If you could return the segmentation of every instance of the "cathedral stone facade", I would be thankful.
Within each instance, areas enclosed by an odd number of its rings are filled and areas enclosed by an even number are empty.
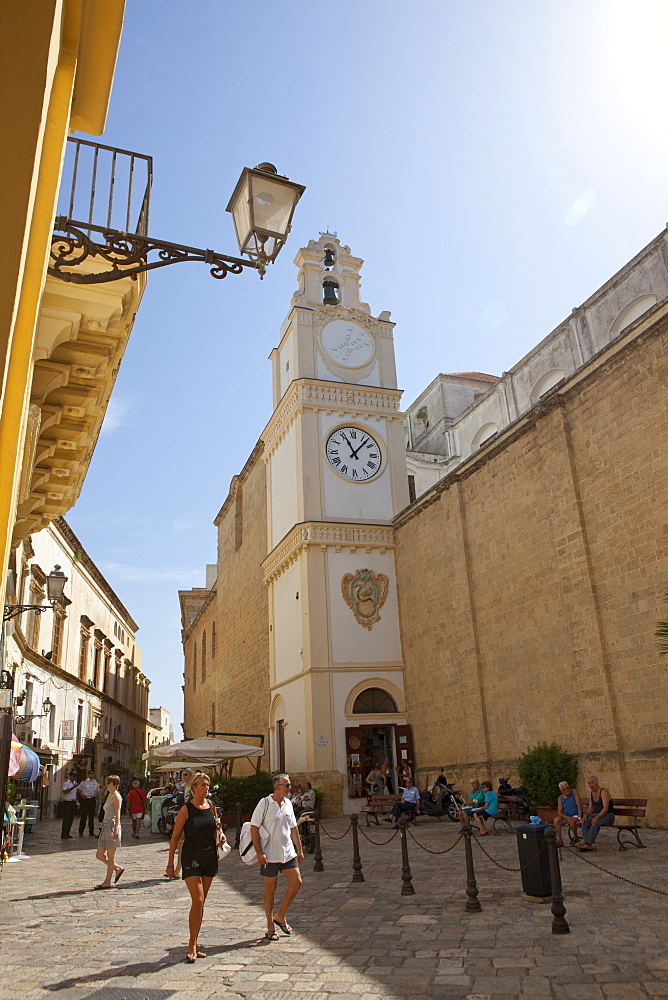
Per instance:
[[[219,550],[205,588],[181,592],[185,662],[185,732],[190,738],[214,731],[264,734],[271,766],[309,778],[326,792],[327,813],[356,811],[373,760],[407,761],[423,787],[443,767],[465,787],[471,772],[492,779],[510,774],[518,754],[541,739],[558,741],[579,758],[582,786],[591,770],[619,797],[648,797],[652,824],[668,820],[665,762],[666,672],[652,634],[662,611],[668,566],[666,469],[668,282],[666,234],[660,236],[502,378],[473,372],[439,375],[405,415],[400,412],[389,312],[374,318],[359,294],[360,259],[326,233],[298,254],[299,287],[273,353],[274,414],[218,515]]]

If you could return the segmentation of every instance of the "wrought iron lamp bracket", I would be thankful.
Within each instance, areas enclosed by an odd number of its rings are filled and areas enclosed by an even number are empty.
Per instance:
[[[134,277],[139,273],[181,262],[194,261],[211,265],[210,273],[214,278],[223,279],[229,274],[241,274],[244,268],[256,269],[262,279],[266,270],[267,259],[246,260],[225,255],[208,249],[204,250],[71,220],[60,215],[55,221],[56,232],[52,235],[49,274],[65,281],[80,284],[93,284],[114,281],[124,277]],[[93,273],[74,270],[89,258],[99,258],[111,266]],[[96,242],[90,233],[100,233],[104,241]],[[158,258],[149,262],[148,256],[154,251]]]
[[[41,614],[48,610],[53,610],[52,604],[46,605],[5,605],[3,612],[3,623],[13,618],[18,616],[27,611],[33,611]]]

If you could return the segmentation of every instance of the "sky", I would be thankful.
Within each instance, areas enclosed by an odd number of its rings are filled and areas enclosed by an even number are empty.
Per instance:
[[[329,6],[309,0],[129,0],[106,128],[100,142],[153,156],[150,236],[234,255],[238,252],[227,204],[242,168],[267,161],[307,189],[297,208],[289,241],[261,283],[253,272],[215,281],[204,264],[183,262],[151,273],[80,500],[66,518],[137,622],[145,672],[151,679],[151,705],[170,709],[177,739],[181,736],[183,667],[178,590],[205,585],[205,564],[216,562],[215,516],[271,414],[271,353],[296,286],[295,253],[323,231],[333,232],[364,261],[362,295],[374,315],[389,309],[395,322],[397,372],[407,407],[439,372],[505,372],[663,229],[668,219],[664,72],[668,19],[666,0],[504,0],[341,0]]]

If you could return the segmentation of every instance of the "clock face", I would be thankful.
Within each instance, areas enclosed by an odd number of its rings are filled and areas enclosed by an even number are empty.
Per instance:
[[[327,356],[338,365],[348,368],[356,368],[361,367],[369,363],[373,357],[374,351],[374,342],[368,333],[356,322],[346,320],[336,319],[329,322],[323,327],[320,338],[322,347]]]
[[[375,476],[381,468],[382,456],[379,444],[369,432],[354,426],[344,426],[331,433],[327,439],[325,448],[327,459],[331,467],[344,478],[352,482],[365,482]]]

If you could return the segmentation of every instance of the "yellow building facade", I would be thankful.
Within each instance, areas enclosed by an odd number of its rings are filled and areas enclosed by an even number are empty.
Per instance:
[[[3,137],[0,182],[3,198],[3,269],[0,289],[0,563],[2,567],[1,596],[5,596],[5,573],[13,546],[70,509],[79,494],[144,284],[125,279],[100,288],[71,285],[46,275],[67,138],[74,129],[98,136],[104,128],[123,22],[124,0],[43,0],[1,5],[2,65],[0,72],[0,127]]]

